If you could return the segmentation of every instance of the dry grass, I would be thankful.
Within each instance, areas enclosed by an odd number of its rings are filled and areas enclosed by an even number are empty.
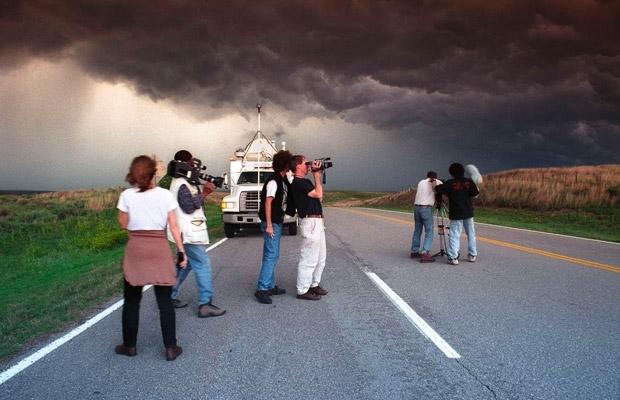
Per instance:
[[[126,188],[120,188],[98,189],[84,189],[60,192],[53,192],[37,194],[22,201],[33,201],[45,202],[52,201],[60,203],[66,203],[83,202],[86,209],[98,211],[111,208],[115,208],[121,192]],[[228,195],[229,191],[215,191],[206,198],[206,202],[219,205],[224,196]]]
[[[485,207],[506,207],[541,210],[577,209],[590,206],[614,207],[620,205],[620,165],[602,165],[559,168],[529,169],[521,169],[489,174],[481,186],[481,193],[478,200],[478,204]]]
[[[480,186],[480,195],[476,200],[476,205],[491,208],[515,208],[542,211],[551,210],[579,209],[585,207],[616,207],[620,205],[620,164],[611,165],[550,168],[524,169],[511,170],[495,173],[484,176],[484,181]],[[385,206],[408,207],[412,205],[415,194],[415,188],[410,188],[400,192],[366,200],[358,200],[335,202],[333,206]]]
[[[87,209],[99,211],[109,208],[115,208],[119,198],[120,194],[124,189],[122,188],[112,188],[108,189],[88,189],[59,192],[44,193],[35,195],[30,199],[23,199],[28,202],[32,199],[42,201],[54,201],[60,203],[66,203],[83,202]]]

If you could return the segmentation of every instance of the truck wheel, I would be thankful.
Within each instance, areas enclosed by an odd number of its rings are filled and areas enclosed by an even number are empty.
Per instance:
[[[236,228],[233,224],[224,223],[224,230],[225,236],[228,238],[233,238],[237,229]]]
[[[288,231],[289,235],[294,236],[298,235],[297,234],[298,227],[297,226],[297,222],[292,223],[288,224]]]

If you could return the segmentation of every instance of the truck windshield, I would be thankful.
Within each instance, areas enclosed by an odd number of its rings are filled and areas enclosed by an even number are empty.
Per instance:
[[[254,183],[252,184],[258,183],[258,179],[259,177],[257,172],[251,172],[247,171],[241,173],[238,179],[237,183],[241,184]],[[271,171],[260,171],[260,182],[263,184],[272,173]]]

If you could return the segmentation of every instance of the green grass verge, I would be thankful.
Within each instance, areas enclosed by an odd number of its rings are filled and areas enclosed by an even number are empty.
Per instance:
[[[126,232],[120,231],[116,221],[116,210],[112,207],[102,211],[88,210],[83,201],[69,201],[61,203],[50,199],[38,199],[32,196],[0,196],[0,279],[3,283],[0,287],[0,333],[3,345],[0,349],[0,362],[23,350],[31,343],[52,333],[60,331],[69,324],[85,316],[97,305],[122,295],[122,272],[120,263],[127,238]],[[219,206],[212,204],[206,206],[210,236],[213,242],[223,236]]]
[[[479,222],[560,234],[616,242],[620,242],[620,230],[618,226],[620,222],[620,208],[606,207],[608,208],[586,208],[578,210],[546,211],[536,211],[512,209],[482,208],[475,208],[475,221]],[[370,207],[381,209],[399,211],[412,212],[411,208],[399,206],[389,206],[383,205]]]
[[[620,208],[606,207],[602,208],[588,208],[576,210],[549,211],[545,212],[513,209],[476,209],[475,217],[478,222],[482,222],[513,227],[522,228],[581,237],[616,242],[620,242]]]

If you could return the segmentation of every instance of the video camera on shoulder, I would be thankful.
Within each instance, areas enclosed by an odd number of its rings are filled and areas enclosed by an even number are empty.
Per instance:
[[[173,160],[168,163],[167,174],[173,177],[183,177],[190,183],[194,185],[199,185],[203,182],[212,182],[216,187],[221,188],[224,182],[224,177],[215,177],[206,173],[206,166],[203,166],[201,160],[194,158],[188,162]]]
[[[321,166],[317,169],[315,170],[324,170],[333,166],[333,162],[332,162],[330,157],[325,157],[323,158],[318,158],[314,160],[310,161],[306,161],[305,164],[310,168],[312,167],[312,163],[315,162],[321,162]]]

